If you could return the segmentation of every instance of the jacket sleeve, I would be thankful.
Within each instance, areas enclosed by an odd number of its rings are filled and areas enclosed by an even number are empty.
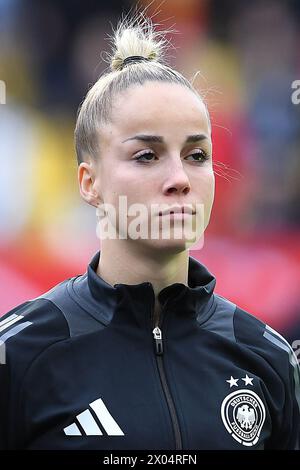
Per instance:
[[[282,356],[277,356],[278,369],[284,389],[284,404],[282,408],[277,410],[276,425],[273,430],[271,440],[267,448],[273,449],[294,450],[299,450],[300,442],[300,394],[299,381],[300,373],[298,361],[292,349],[289,344],[285,341],[285,351],[282,351]]]
[[[20,378],[27,365],[25,358],[26,354],[22,345],[19,352],[15,346],[14,337],[31,323],[26,321],[22,322],[23,316],[17,314],[18,310],[14,310],[1,317],[0,326],[0,418],[0,450],[8,450],[14,448],[17,436],[17,429],[19,425],[20,415],[20,411],[18,408],[20,387],[21,383]]]
[[[6,356],[5,343],[0,340],[0,450],[8,449],[8,442],[9,424],[8,420],[9,398],[10,393],[9,392],[9,371],[8,366],[6,362]]]
[[[293,350],[284,337],[271,327],[267,325],[245,311],[237,307],[234,319],[235,336],[239,344],[246,347],[260,358],[258,373],[262,381],[264,398],[271,424],[271,435],[265,442],[265,449],[288,449],[293,450],[299,448],[300,416],[299,363]]]
[[[286,430],[287,434],[286,439],[286,449],[295,450],[300,450],[300,384],[299,386],[300,378],[300,373],[299,364],[293,351],[290,348],[289,374],[286,385],[286,396],[285,411],[283,419],[283,430]],[[284,440],[285,436],[283,434],[282,439]]]
[[[24,382],[29,371],[37,357],[53,344],[69,338],[69,329],[65,318],[54,304],[46,299],[38,298],[20,305],[0,318],[0,450],[25,449],[30,437],[30,426],[27,419],[28,415],[23,402],[24,390]],[[37,387],[38,383],[29,383],[28,387]]]

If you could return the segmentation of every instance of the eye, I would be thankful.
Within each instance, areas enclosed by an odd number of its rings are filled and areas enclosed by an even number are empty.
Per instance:
[[[197,163],[202,163],[209,159],[209,157],[207,153],[202,149],[198,149],[198,151],[189,155],[186,158],[185,156],[185,160],[191,160]],[[191,156],[192,158],[192,159],[190,158]]]
[[[144,151],[144,153],[141,153],[134,157],[134,160],[138,162],[145,163],[147,163],[155,160],[156,159],[157,159],[156,155],[154,153],[147,150],[148,151]]]

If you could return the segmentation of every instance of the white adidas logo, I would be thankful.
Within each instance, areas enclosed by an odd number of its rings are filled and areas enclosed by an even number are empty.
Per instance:
[[[87,409],[78,415],[77,414],[76,418],[85,435],[90,436],[99,436],[103,435],[103,433],[99,426],[98,421],[99,421],[107,435],[112,436],[124,436],[124,433],[111,415],[101,398],[100,398],[89,404],[89,405],[94,412],[98,420],[95,418],[89,409]],[[75,422],[65,428],[64,429],[64,433],[68,436],[81,436],[83,435],[76,422]]]

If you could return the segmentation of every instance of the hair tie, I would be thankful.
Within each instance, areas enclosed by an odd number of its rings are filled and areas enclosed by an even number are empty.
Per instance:
[[[131,63],[135,63],[145,61],[149,61],[151,60],[147,58],[142,56],[128,56],[123,62],[123,67]]]

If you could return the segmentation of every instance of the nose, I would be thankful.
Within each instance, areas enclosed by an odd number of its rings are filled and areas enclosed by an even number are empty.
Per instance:
[[[168,168],[168,175],[164,183],[163,188],[163,192],[165,195],[172,194],[176,193],[185,195],[188,194],[191,188],[189,179],[183,167],[181,160],[175,163],[176,162],[169,163]]]

